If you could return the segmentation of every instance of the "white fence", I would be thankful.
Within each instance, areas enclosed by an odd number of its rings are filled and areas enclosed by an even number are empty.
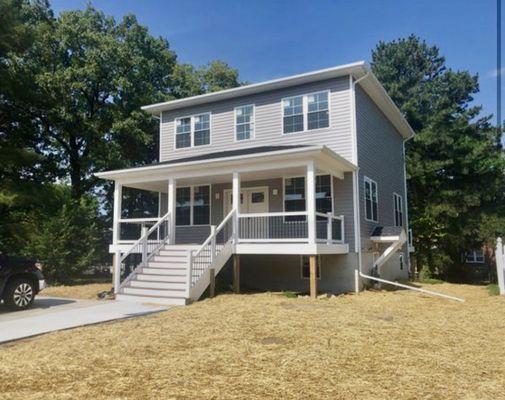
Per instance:
[[[505,261],[504,246],[501,238],[498,238],[496,248],[495,254],[497,273],[497,278],[501,296],[502,295],[505,295]]]

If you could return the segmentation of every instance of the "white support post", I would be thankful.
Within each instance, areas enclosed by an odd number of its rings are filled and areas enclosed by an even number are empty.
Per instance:
[[[142,263],[145,267],[147,262],[148,249],[147,244],[148,244],[147,235],[148,228],[146,227],[144,222],[143,221],[141,228],[141,237],[143,237],[142,244]]]
[[[237,243],[238,241],[238,235],[239,231],[238,222],[238,215],[240,212],[240,195],[241,189],[240,174],[234,171],[232,179],[232,208],[236,210],[236,211],[233,217],[233,230],[234,242]]]
[[[308,242],[313,245],[316,241],[316,221],[315,214],[316,210],[315,191],[315,166],[313,160],[307,164],[306,181],[306,208],[308,215],[307,219],[308,221]]]
[[[176,182],[174,178],[170,177],[168,181],[168,198],[167,211],[170,215],[168,222],[168,232],[169,236],[168,241],[169,244],[175,244],[175,235],[176,231],[175,227],[176,205]]]
[[[329,246],[332,242],[333,233],[332,230],[332,214],[331,212],[327,212],[327,243]]]
[[[190,299],[192,280],[192,265],[193,257],[192,250],[188,250],[188,262],[187,273],[188,271],[187,279],[186,294],[186,298]]]
[[[120,250],[116,250],[114,254],[113,277],[114,283],[113,281],[114,292],[116,295],[119,291],[120,286],[121,264],[121,252]]]
[[[497,278],[499,289],[501,295],[505,295],[505,259],[503,243],[501,238],[499,237],[497,241],[495,253],[496,266],[497,270]]]
[[[113,216],[113,245],[117,245],[117,244],[120,239],[120,222],[121,217],[122,197],[122,186],[119,182],[115,181],[114,186],[114,193]]]
[[[215,225],[211,225],[211,233],[210,231],[211,239],[211,265],[212,265],[215,259],[216,251],[216,238],[215,234],[216,230],[216,226]]]

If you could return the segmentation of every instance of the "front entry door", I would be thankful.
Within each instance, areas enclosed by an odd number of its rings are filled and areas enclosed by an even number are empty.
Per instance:
[[[240,213],[268,213],[268,188],[264,188],[243,188],[241,192]],[[225,204],[224,217],[231,211],[232,207],[232,191],[228,189],[225,192]]]
[[[262,188],[243,188],[241,192],[240,213],[242,214],[257,213],[267,213],[269,208],[268,201],[268,187]],[[241,239],[264,239],[268,238],[269,226],[269,217],[252,217],[250,218],[240,218],[239,234]],[[232,194],[231,190],[225,190],[225,216],[232,210]]]

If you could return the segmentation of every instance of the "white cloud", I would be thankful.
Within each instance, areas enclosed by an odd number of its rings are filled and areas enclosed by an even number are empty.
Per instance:
[[[492,77],[496,77],[500,74],[501,76],[505,76],[505,67],[503,68],[501,68],[500,71],[498,69],[494,69],[489,72],[489,76]]]

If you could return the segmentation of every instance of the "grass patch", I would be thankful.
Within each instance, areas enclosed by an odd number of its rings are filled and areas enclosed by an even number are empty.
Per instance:
[[[299,294],[297,292],[289,291],[284,291],[280,293],[280,295],[289,298],[297,298]]]
[[[487,290],[490,296],[496,296],[500,294],[499,286],[496,284],[491,284],[487,285]]]
[[[423,284],[443,284],[444,282],[444,281],[439,279],[433,278],[423,278],[425,279],[420,279],[417,281],[416,282]]]
[[[90,300],[97,299],[97,295],[101,292],[110,290],[113,284],[109,283],[94,283],[82,285],[73,285],[69,286],[63,285],[55,286],[51,286],[43,290],[41,293],[42,296],[48,296],[69,298],[80,299],[86,299]]]

